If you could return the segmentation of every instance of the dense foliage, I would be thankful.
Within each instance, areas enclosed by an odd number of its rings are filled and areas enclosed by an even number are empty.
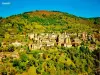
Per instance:
[[[74,47],[70,48],[60,47],[54,48],[56,47],[51,48],[47,50],[36,50],[28,52],[26,51],[27,53],[20,52],[20,59],[13,59],[13,61],[8,61],[7,57],[4,62],[4,63],[1,67],[5,69],[6,70],[2,70],[2,73],[7,73],[11,75],[15,75],[17,73],[19,75],[21,73],[22,73],[21,75],[34,75],[32,74],[36,75],[85,75],[83,74],[90,75],[94,75],[95,73],[96,67],[95,63],[98,63],[98,60],[93,58],[97,57],[96,56],[95,52],[91,52],[88,48],[84,46],[79,46],[81,47]],[[7,65],[10,66],[6,68],[4,67],[2,66]],[[31,74],[30,73],[31,71],[33,73]],[[7,74],[2,74],[5,75]]]

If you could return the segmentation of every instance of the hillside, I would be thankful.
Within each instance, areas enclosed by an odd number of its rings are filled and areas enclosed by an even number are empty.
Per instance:
[[[5,18],[1,18],[0,21],[0,36],[3,36],[5,32],[7,32],[11,34],[11,33],[14,34],[20,33],[21,34],[30,32],[34,32],[33,31],[38,33],[41,32],[65,32],[63,31],[70,32],[84,32],[82,31],[90,32],[90,33],[94,31],[98,31],[100,28],[100,17],[96,18],[83,18],[72,15],[67,13],[56,11],[33,11],[31,12],[26,12],[21,14],[15,15]]]
[[[100,69],[99,65],[100,59],[99,60],[100,48],[100,17],[94,18],[88,18],[78,17],[74,15],[63,12],[55,11],[32,11],[30,12],[26,12],[21,14],[15,15],[13,15],[9,17],[4,18],[0,17],[0,75],[99,75],[100,73]]]

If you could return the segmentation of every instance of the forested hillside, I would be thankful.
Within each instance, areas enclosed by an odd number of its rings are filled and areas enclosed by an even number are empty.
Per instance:
[[[84,31],[91,32],[100,30],[100,17],[96,18],[84,18],[75,16],[67,13],[55,11],[35,11],[33,12],[28,12],[17,15],[15,15],[5,18],[0,18],[0,36],[3,36],[5,32],[7,32],[11,34],[11,33],[15,34],[19,33],[21,34],[29,32],[33,32],[33,31],[38,33],[41,32],[65,32],[63,31],[72,32],[82,32]]]

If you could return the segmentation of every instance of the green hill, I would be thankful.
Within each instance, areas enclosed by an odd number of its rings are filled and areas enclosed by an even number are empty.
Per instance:
[[[100,17],[96,18],[85,18],[74,16],[74,15],[63,12],[55,11],[32,11],[30,12],[26,12],[21,14],[15,15],[9,16],[11,17],[4,18],[0,18],[0,36],[4,37],[3,36],[5,32],[8,32],[10,34],[17,34],[17,33],[21,34],[26,33],[33,32],[33,31],[38,33],[43,32],[65,32],[63,31],[70,32],[81,32],[85,31],[88,32],[99,31],[100,27]]]

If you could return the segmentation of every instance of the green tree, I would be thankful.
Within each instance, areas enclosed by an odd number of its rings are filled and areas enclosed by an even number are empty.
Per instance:
[[[21,53],[20,56],[21,61],[24,62],[28,61],[28,57],[27,54],[23,53]]]

